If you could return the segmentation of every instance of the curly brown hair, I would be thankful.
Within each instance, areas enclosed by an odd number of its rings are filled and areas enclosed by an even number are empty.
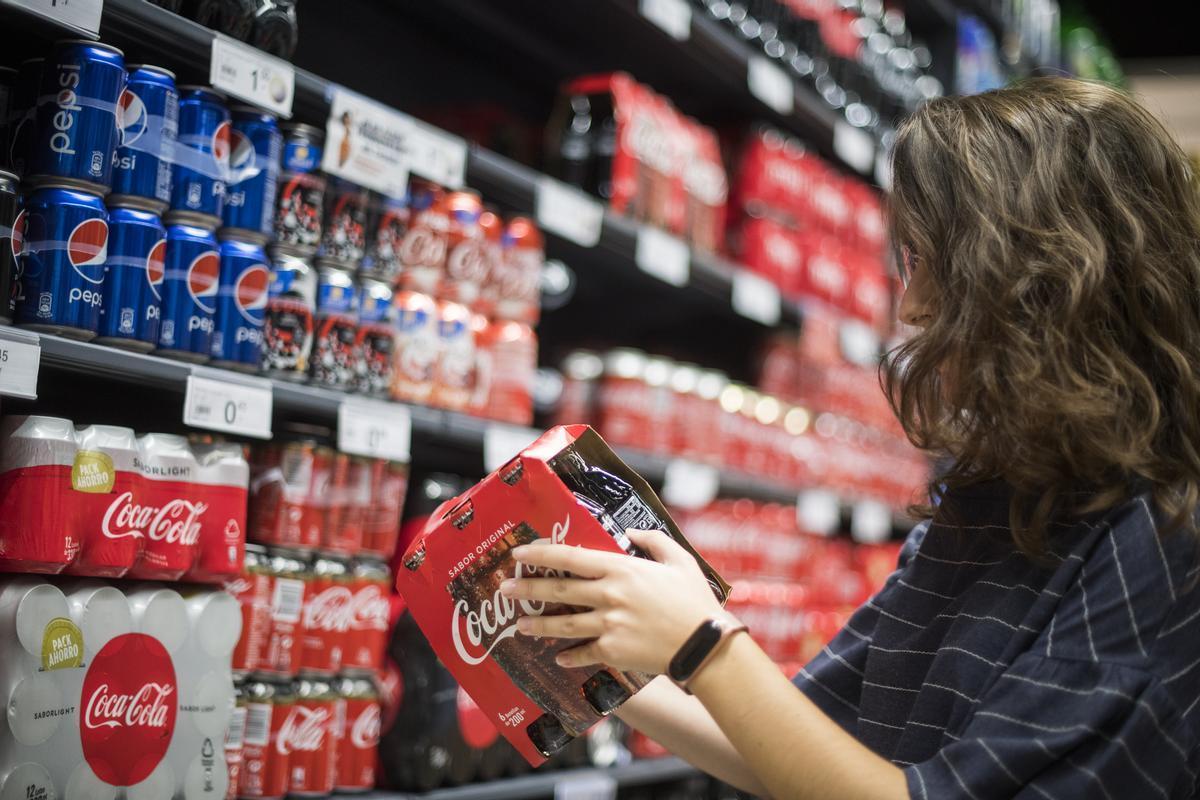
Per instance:
[[[1131,97],[1099,83],[1043,77],[981,95],[932,101],[903,122],[895,145],[890,213],[893,238],[928,270],[938,297],[930,325],[886,356],[880,375],[895,412],[915,446],[951,457],[952,465],[936,480],[945,490],[999,478],[1013,488],[1012,526],[1017,545],[1032,557],[1046,556],[1048,524],[1059,515],[1101,511],[1147,489],[1175,528],[1190,521],[1200,498],[1200,196],[1191,164],[1167,130]]]

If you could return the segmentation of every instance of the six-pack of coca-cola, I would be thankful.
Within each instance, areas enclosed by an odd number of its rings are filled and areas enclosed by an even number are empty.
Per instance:
[[[641,555],[624,534],[630,528],[663,530],[691,550],[663,506],[644,481],[624,465],[598,435],[584,425],[551,429],[522,453],[461,496],[443,504],[404,553],[403,566],[397,572],[397,585],[413,616],[447,668],[503,734],[531,764],[537,764],[585,732],[647,682],[650,676],[605,669],[559,667],[553,657],[574,643],[569,640],[514,636],[519,616],[564,613],[566,606],[509,600],[499,594],[499,582],[519,572],[510,552],[517,546],[542,540]],[[714,593],[723,601],[729,587],[702,561]]]
[[[9,416],[0,421],[0,519],[0,569],[15,571],[209,582],[221,581],[240,572],[245,538],[248,467],[240,444],[192,444],[183,436],[153,433],[138,436],[130,429],[104,425],[77,427],[67,419],[41,416]]]

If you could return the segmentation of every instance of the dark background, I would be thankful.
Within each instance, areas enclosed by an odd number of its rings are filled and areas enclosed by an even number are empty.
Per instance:
[[[1101,32],[1109,41],[1118,59],[1151,59],[1200,58],[1200,0],[1081,0],[1063,0],[1062,4],[1066,14],[1072,9],[1079,9],[1092,18]]]

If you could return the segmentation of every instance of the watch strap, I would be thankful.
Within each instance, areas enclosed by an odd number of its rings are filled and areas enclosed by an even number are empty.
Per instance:
[[[713,658],[730,638],[740,632],[749,630],[747,626],[727,611],[721,611],[704,621],[681,646],[668,665],[668,676],[689,694],[688,684]]]

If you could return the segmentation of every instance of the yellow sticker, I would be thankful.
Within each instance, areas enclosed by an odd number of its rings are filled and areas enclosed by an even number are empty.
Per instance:
[[[78,491],[90,493],[108,493],[112,491],[115,481],[115,467],[111,457],[102,452],[80,450],[77,454],[71,472],[72,488]]]
[[[50,620],[44,631],[42,649],[42,670],[50,670],[79,667],[83,664],[83,636],[81,631],[70,619],[59,617]]]

